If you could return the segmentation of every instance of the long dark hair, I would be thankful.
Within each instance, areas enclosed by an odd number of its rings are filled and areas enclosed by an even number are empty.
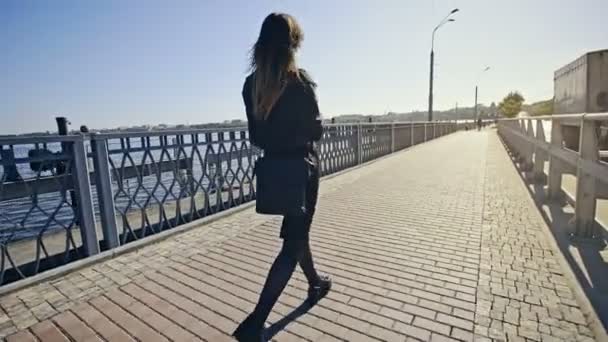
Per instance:
[[[286,82],[289,78],[300,78],[294,55],[303,40],[303,32],[293,16],[282,13],[272,13],[265,18],[262,25],[259,37],[252,49],[251,54],[250,66],[254,76],[254,81],[252,94],[255,114],[258,119],[267,119],[273,107],[285,88]]]

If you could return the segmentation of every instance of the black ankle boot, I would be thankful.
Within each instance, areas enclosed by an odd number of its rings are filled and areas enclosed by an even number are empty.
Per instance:
[[[250,315],[235,329],[232,335],[237,341],[242,342],[265,342],[264,331],[265,325],[257,321],[254,316]]]
[[[319,301],[327,295],[331,288],[332,284],[332,279],[327,276],[320,276],[317,284],[309,286],[307,302],[311,305],[315,305]]]

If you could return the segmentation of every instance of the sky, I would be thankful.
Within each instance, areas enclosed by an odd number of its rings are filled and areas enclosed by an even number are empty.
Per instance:
[[[325,118],[343,114],[381,114],[387,111],[402,112],[427,109],[429,79],[429,58],[432,29],[454,8],[460,8],[453,21],[442,27],[435,36],[435,110],[474,105],[474,87],[479,84],[479,101],[483,103],[497,102],[510,91],[519,90],[529,102],[551,98],[553,94],[553,71],[589,51],[608,48],[608,30],[605,25],[608,0],[557,1],[553,0],[273,0],[180,0],[176,1],[138,0],[81,1],[77,0],[0,0],[0,134],[54,130],[54,116],[67,116],[75,128],[85,124],[93,129],[149,124],[193,124],[245,118],[241,95],[242,83],[248,71],[248,52],[257,37],[263,18],[273,10],[295,15],[306,34],[298,59],[299,65],[307,70],[318,83],[318,99]],[[490,70],[480,73],[488,65]]]

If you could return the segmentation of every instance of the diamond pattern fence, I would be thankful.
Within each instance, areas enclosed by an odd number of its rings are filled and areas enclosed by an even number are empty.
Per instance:
[[[77,136],[52,136],[21,138],[0,138],[0,285],[12,282],[99,252],[117,247],[239,205],[255,199],[254,164],[261,152],[249,143],[247,128],[165,131]],[[322,175],[328,175],[461,129],[465,125],[452,122],[412,123],[346,124],[325,126],[322,139],[317,144]]]
[[[88,229],[95,229],[91,225],[92,219],[90,186],[83,187],[76,177],[80,175],[88,186],[86,165],[84,154],[84,142],[82,137],[65,137],[56,136],[50,137],[4,139],[0,141],[0,284],[11,282],[72,261],[98,250],[93,246],[97,243],[81,233]]]

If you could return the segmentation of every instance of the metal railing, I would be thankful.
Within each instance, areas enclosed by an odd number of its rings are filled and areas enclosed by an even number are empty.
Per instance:
[[[87,232],[95,229],[95,222],[84,140],[82,136],[48,136],[50,137],[28,138],[0,139],[0,164],[3,168],[0,177],[0,284],[16,280],[97,252],[99,251],[98,241]]]
[[[608,112],[600,114],[579,114],[505,119],[498,121],[498,131],[503,140],[514,155],[522,170],[526,172],[530,179],[536,182],[547,183],[547,194],[549,199],[558,199],[567,194],[562,190],[562,176],[568,173],[576,176],[576,193],[568,200],[575,206],[575,235],[588,238],[600,236],[601,232],[595,223],[597,199],[608,199],[608,165],[600,158],[608,156],[603,150],[607,149],[605,128],[600,124],[608,120]],[[548,163],[548,173],[545,173],[546,163]]]
[[[16,138],[0,138],[0,284],[6,284],[102,251],[110,249],[256,199],[253,166],[260,152],[249,143],[247,129],[243,127],[220,130],[190,130]],[[321,175],[328,175],[464,128],[465,123],[445,122],[394,123],[326,125],[319,147]]]

